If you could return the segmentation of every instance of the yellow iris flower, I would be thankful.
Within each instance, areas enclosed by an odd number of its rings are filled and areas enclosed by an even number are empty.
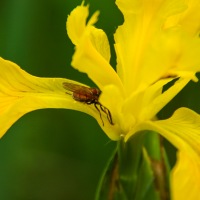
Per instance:
[[[75,100],[63,86],[63,83],[71,83],[84,86],[82,84],[68,79],[56,78],[41,78],[30,75],[15,64],[2,58],[0,60],[0,137],[4,134],[14,122],[26,113],[37,109],[50,108],[61,108],[72,109],[87,113],[95,118],[105,133],[113,140],[118,140],[123,137],[126,141],[137,132],[144,130],[152,130],[158,132],[166,138],[178,149],[177,162],[171,174],[171,187],[173,199],[177,200],[188,199],[195,200],[199,198],[200,180],[200,115],[186,108],[179,108],[170,119],[156,121],[155,116],[190,80],[197,81],[195,73],[200,71],[200,41],[199,37],[200,21],[200,0],[116,0],[117,5],[124,17],[124,23],[119,27],[114,35],[117,60],[116,72],[110,65],[110,49],[107,37],[103,30],[94,27],[98,17],[98,11],[87,21],[89,10],[88,6],[80,5],[72,11],[67,20],[67,32],[76,49],[72,62],[72,66],[82,72],[86,73],[102,92],[98,102],[111,113],[113,124],[108,120],[108,112],[103,112],[99,105],[89,104]],[[173,80],[176,82],[163,93],[163,86]]]

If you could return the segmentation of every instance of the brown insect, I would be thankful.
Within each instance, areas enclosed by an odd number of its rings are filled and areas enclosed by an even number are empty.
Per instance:
[[[101,93],[101,91],[97,88],[91,88],[79,85],[72,83],[63,82],[63,87],[67,90],[71,91],[73,99],[79,102],[85,103],[89,105],[94,104],[95,107],[99,113],[103,124],[104,126],[104,123],[101,115],[101,111],[105,113],[107,116],[107,118],[111,125],[114,125],[112,119],[111,113],[110,113],[109,109],[108,109],[99,102],[99,97]],[[70,93],[66,92],[66,93],[71,95]],[[100,109],[98,107],[99,105]]]

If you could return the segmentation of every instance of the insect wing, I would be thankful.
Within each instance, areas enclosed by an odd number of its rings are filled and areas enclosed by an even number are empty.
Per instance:
[[[111,125],[113,125],[112,117],[110,111],[99,102],[98,99],[101,93],[102,92],[98,89],[96,88],[91,88],[83,86],[76,84],[65,82],[63,83],[63,87],[67,90],[72,92],[73,94],[73,98],[77,101],[87,103],[88,105],[90,104],[94,104],[95,108],[96,108],[100,115],[102,122],[104,127],[104,123],[101,115],[101,111],[105,113],[107,116],[107,118]],[[99,105],[101,110],[100,112],[99,108],[96,106]]]
[[[63,85],[63,86],[65,89],[74,93],[78,93],[85,94],[85,95],[90,94],[91,96],[91,93],[90,88],[83,86],[71,83],[64,82]]]

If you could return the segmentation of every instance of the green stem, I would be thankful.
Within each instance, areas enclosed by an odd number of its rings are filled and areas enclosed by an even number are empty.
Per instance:
[[[112,171],[110,181],[108,196],[108,200],[114,200],[115,194],[116,189],[119,190],[119,167],[118,154],[116,153],[114,158],[113,167],[111,171]]]
[[[154,174],[155,180],[155,185],[156,189],[159,193],[160,199],[163,200],[170,200],[170,195],[168,184],[167,171],[165,158],[166,158],[165,154],[165,150],[163,144],[163,139],[160,135],[156,134],[151,139],[155,145],[155,140],[157,140],[157,144],[159,144],[157,150],[160,153],[156,152],[156,155],[151,153],[154,151],[150,151],[150,155],[152,168]],[[154,132],[153,134],[155,134]]]

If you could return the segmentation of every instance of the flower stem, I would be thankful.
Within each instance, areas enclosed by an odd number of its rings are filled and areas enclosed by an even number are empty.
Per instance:
[[[152,140],[155,145],[155,140],[157,140],[159,153],[159,157],[157,151],[156,156],[150,152],[150,158],[151,164],[155,179],[154,183],[155,185],[155,187],[159,194],[160,198],[160,200],[170,200],[170,194],[168,182],[168,175],[166,163],[166,156],[164,147],[163,142],[164,139],[159,135],[155,133],[151,133],[156,135],[152,136],[154,137],[151,136],[151,142]]]

